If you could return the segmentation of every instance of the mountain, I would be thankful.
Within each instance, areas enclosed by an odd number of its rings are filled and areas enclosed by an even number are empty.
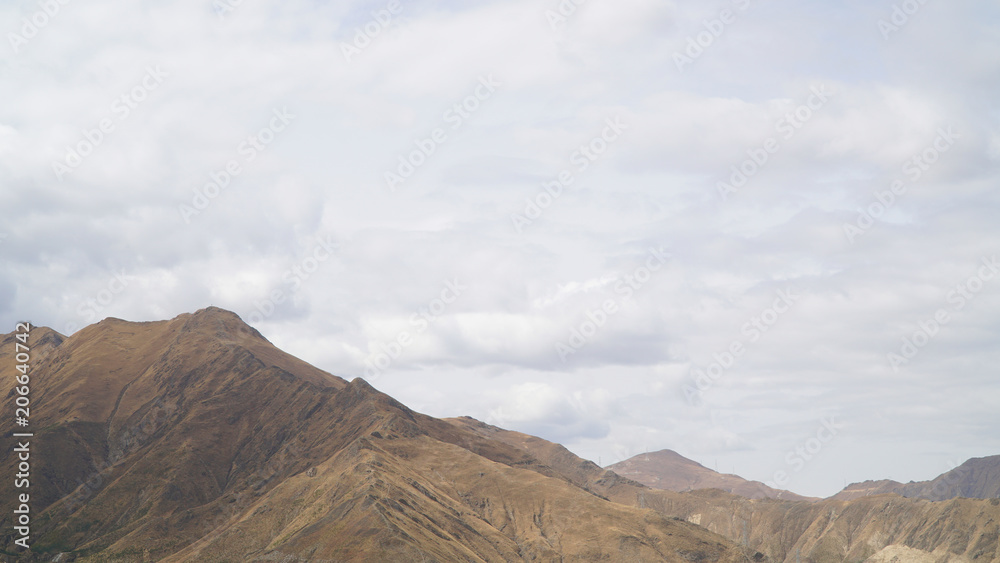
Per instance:
[[[831,498],[839,500],[849,500],[872,495],[894,493],[909,498],[919,498],[937,501],[955,498],[974,498],[983,499],[1000,498],[1000,455],[970,459],[961,465],[929,481],[902,483],[890,480],[870,481],[851,484]]]
[[[787,563],[818,562],[899,563],[928,561],[937,563],[1000,562],[1000,499],[982,500],[956,499],[945,502],[933,502],[890,495],[873,496],[849,502],[830,500],[808,501],[789,501],[769,498],[753,499],[728,493],[718,489],[704,489],[686,492],[653,489],[577,457],[560,445],[532,436],[495,427],[467,417],[447,420],[453,424],[474,430],[482,436],[512,445],[531,455],[586,490],[617,503],[652,509],[659,513],[684,519],[727,537],[741,546],[747,555],[758,553],[764,556],[762,560]]]
[[[801,496],[791,492],[772,488],[758,481],[749,481],[733,474],[722,474],[712,470],[669,449],[656,451],[637,455],[607,467],[611,471],[653,488],[682,492],[691,490],[715,488],[751,499],[773,498],[777,499],[810,501],[819,499]]]
[[[25,561],[645,561],[745,561],[745,549],[701,527],[654,511],[610,501],[586,490],[525,451],[449,422],[418,414],[359,379],[348,382],[280,351],[232,313],[211,307],[167,321],[136,323],[110,318],[66,338],[42,327],[32,331],[31,440],[32,554],[22,555],[11,534],[15,494],[7,478],[0,501],[0,546],[10,560]],[[5,476],[17,472],[10,439],[1,464]],[[8,359],[15,342],[7,334],[0,349],[0,358]],[[4,412],[12,412],[15,394],[11,388],[3,399]],[[14,378],[11,361],[2,366],[3,382]]]
[[[750,499],[713,488],[683,492],[654,489],[578,457],[559,444],[466,418],[437,419],[415,412],[360,379],[346,381],[280,351],[231,312],[211,307],[167,321],[135,323],[110,318],[67,337],[41,327],[32,331],[31,554],[21,554],[11,533],[14,502],[12,479],[0,479],[0,554],[6,561],[391,562],[517,561],[708,562],[1000,562],[1000,499],[953,499],[937,502],[888,494],[849,500],[796,501],[768,498]],[[0,338],[0,381],[13,379],[13,337]],[[14,441],[7,437],[0,472],[15,473]],[[7,382],[2,412],[11,412],[16,393]]]
[[[886,495],[849,502],[831,501],[785,501],[769,498],[751,499],[712,488],[682,493],[648,488],[632,480],[575,457],[561,446],[535,437],[490,426],[464,417],[450,421],[479,429],[481,433],[521,447],[587,489],[616,502],[649,508],[661,513],[683,518],[726,536],[752,552],[761,552],[770,561],[796,562],[849,561],[872,563],[939,561],[954,563],[970,561],[1000,561],[1000,500],[956,500],[938,503]]]

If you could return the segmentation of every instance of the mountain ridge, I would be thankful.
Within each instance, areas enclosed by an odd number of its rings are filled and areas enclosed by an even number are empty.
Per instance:
[[[166,320],[138,324],[110,318],[67,337],[39,328],[34,334],[49,347],[32,370],[35,441],[46,446],[33,461],[34,552],[17,561],[325,561],[781,561],[888,561],[901,556],[939,561],[1000,561],[1000,499],[931,501],[888,495],[812,502],[746,498],[713,488],[682,493],[653,489],[579,457],[558,444],[463,417],[440,420],[412,410],[359,378],[347,381],[283,353],[235,315],[214,307]],[[0,496],[0,527],[10,530],[11,494]],[[0,537],[4,554],[14,553],[10,535]],[[0,342],[0,359],[12,348],[6,335]],[[8,453],[0,465],[11,472],[14,460]],[[13,367],[0,364],[0,377],[9,378]]]
[[[48,560],[62,552],[64,560],[270,560],[290,557],[307,560],[411,561],[507,561],[566,557],[583,561],[625,557],[651,561],[744,560],[736,544],[702,528],[652,511],[609,502],[577,486],[524,451],[413,411],[359,378],[348,382],[283,353],[231,313],[210,307],[166,321],[136,323],[107,318],[62,340],[32,370],[35,442],[60,455],[39,454],[33,468],[34,554],[23,560]],[[4,494],[0,525],[9,528],[12,496]],[[12,537],[3,537],[4,552],[13,553]],[[15,460],[7,454],[3,470],[12,471]],[[577,522],[581,508],[589,518]]]
[[[983,499],[1000,498],[1000,455],[969,458],[960,465],[930,480],[917,482],[911,481],[906,484],[887,479],[881,480],[871,480],[850,484],[831,498],[839,500],[850,500],[867,496],[892,493],[908,498],[919,498],[934,501],[948,500],[954,498],[970,498]]]

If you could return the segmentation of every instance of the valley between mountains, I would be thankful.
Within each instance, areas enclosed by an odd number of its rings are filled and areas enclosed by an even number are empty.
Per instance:
[[[18,492],[5,476],[0,497],[0,547],[4,561],[459,562],[845,562],[999,562],[1000,554],[1000,457],[977,459],[929,483],[869,482],[852,486],[828,500],[811,499],[714,472],[671,452],[655,452],[605,469],[541,438],[498,428],[467,417],[439,419],[417,413],[358,378],[348,382],[281,351],[233,313],[212,307],[164,321],[138,323],[109,318],[66,337],[42,326],[31,330],[31,550],[25,551],[13,541]],[[12,332],[0,342],[0,385],[4,413],[15,412],[15,339]],[[7,422],[1,472],[10,477],[18,471],[13,424]]]

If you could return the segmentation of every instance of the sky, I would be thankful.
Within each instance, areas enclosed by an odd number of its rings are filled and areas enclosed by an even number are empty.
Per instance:
[[[604,466],[646,451],[670,448],[709,467],[808,495],[825,496],[862,479],[925,480],[973,457],[1000,454],[1000,4],[983,1],[636,0],[376,1],[166,0],[154,3],[45,0],[0,3],[0,328],[26,318],[68,334],[108,316],[137,321],[161,320],[212,305],[234,311],[279,347],[343,378],[361,377],[416,410],[440,417],[464,415],[552,440]]]

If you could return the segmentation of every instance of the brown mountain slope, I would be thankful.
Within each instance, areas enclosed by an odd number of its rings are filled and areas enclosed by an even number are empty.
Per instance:
[[[568,480],[578,486],[602,496],[612,487],[617,484],[627,484],[634,488],[640,484],[629,481],[610,471],[604,470],[591,461],[580,458],[561,445],[528,434],[507,430],[484,423],[470,417],[443,419],[456,427],[476,433],[486,439],[498,441],[523,451]]]
[[[59,552],[63,561],[528,561],[743,561],[742,549],[704,528],[645,509],[614,503],[589,493],[524,450],[412,411],[358,379],[349,383],[280,352],[232,313],[211,308],[163,322],[131,323],[109,318],[58,343],[32,370],[32,461],[33,555],[20,555],[17,561],[50,561]],[[0,507],[3,552],[18,553],[10,534],[13,492],[5,481]],[[6,446],[1,469],[12,475],[15,460]],[[12,407],[12,393],[3,398],[5,413]]]
[[[255,552],[278,556],[295,555],[313,561],[506,561],[570,559],[584,561],[685,561],[687,556],[718,560],[737,560],[737,555],[722,538],[685,522],[679,522],[649,511],[617,505],[585,492],[538,466],[536,461],[512,451],[460,435],[444,436],[450,429],[441,428],[423,416],[416,415],[403,424],[379,424],[314,469],[285,480],[247,508],[260,516],[227,523],[212,535],[165,561],[212,560],[245,552],[249,540]],[[358,378],[340,395],[354,395],[361,404],[383,396]],[[448,438],[468,438],[473,449],[490,449],[489,456],[510,460],[504,464],[449,442]]]
[[[650,508],[664,515],[683,518],[725,536],[746,547],[748,554],[758,550],[773,561],[789,563],[812,562],[864,562],[871,558],[871,563],[920,561],[926,558],[936,562],[1000,562],[1000,499],[984,500],[957,499],[946,502],[931,502],[886,495],[845,502],[828,500],[815,502],[750,499],[711,488],[683,493],[652,489],[579,458],[561,446],[539,438],[505,430],[464,417],[447,420],[453,424],[472,429],[486,437],[492,437],[531,453],[543,463],[587,489],[618,503]]]
[[[750,500],[711,489],[681,494],[681,499],[646,495],[646,505],[664,513],[682,517],[769,555],[772,559],[789,563],[796,561],[864,561],[887,547],[901,546],[932,554],[940,561],[1000,562],[1000,500],[957,499],[941,502],[905,498],[894,495],[873,496],[847,502],[826,500],[812,503],[779,501],[774,499]]]
[[[980,458],[973,458],[930,481],[912,482],[905,484],[890,480],[870,481],[852,484],[831,498],[838,500],[849,500],[866,496],[889,493],[893,493],[910,498],[921,498],[931,500],[946,500],[954,498],[977,498],[981,499],[1000,498],[1000,455]]]
[[[819,500],[810,497],[806,497],[787,491],[774,489],[758,481],[749,481],[736,475],[719,473],[703,466],[671,450],[665,449],[658,451],[640,454],[607,467],[610,470],[653,488],[670,490],[679,492],[700,489],[715,488],[751,499],[772,498],[787,500]]]
[[[558,444],[466,419],[437,420],[414,412],[359,380],[348,383],[281,353],[231,313],[210,309],[156,324],[106,320],[58,343],[33,371],[33,542],[38,554],[9,561],[51,561],[62,551],[61,561],[554,561],[736,561],[768,557],[773,561],[1000,561],[1000,499],[935,502],[879,495],[851,501],[795,502],[744,498],[713,489],[684,493],[651,489],[579,458]],[[10,483],[6,480],[0,502],[0,529],[10,530]],[[12,474],[13,462],[7,447],[1,465]],[[11,554],[11,535],[3,535],[0,543]]]

